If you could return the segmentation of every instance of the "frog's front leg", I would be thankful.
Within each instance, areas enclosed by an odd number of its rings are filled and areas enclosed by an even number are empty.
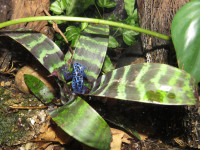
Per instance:
[[[71,72],[68,71],[67,73],[67,67],[64,68],[66,69],[62,69],[63,73],[63,75],[66,81],[67,80],[72,79],[73,75],[69,73]]]

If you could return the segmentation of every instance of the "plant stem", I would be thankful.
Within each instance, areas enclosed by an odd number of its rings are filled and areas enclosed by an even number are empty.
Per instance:
[[[95,23],[108,25],[118,27],[132,30],[143,33],[147,34],[163,39],[167,40],[171,40],[171,37],[155,32],[141,28],[134,26],[129,25],[117,22],[110,21],[99,19],[90,18],[78,17],[60,16],[38,16],[36,17],[30,17],[18,19],[13,20],[1,23],[0,24],[0,28],[1,28],[12,25],[21,23],[37,21],[55,20],[62,20],[67,21],[82,22]]]

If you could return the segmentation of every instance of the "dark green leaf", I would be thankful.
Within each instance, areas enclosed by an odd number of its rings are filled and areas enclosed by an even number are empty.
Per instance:
[[[87,22],[83,22],[82,24],[81,22],[81,30],[84,30],[88,25],[88,23]]]
[[[119,46],[119,44],[116,39],[112,36],[109,36],[109,42],[108,47],[111,48],[115,48]]]
[[[44,103],[47,104],[51,102],[53,102],[51,101],[55,98],[53,94],[49,89],[42,81],[37,78],[33,76],[28,74],[24,74],[24,80],[27,85],[33,94]]]
[[[98,0],[97,2],[98,6],[102,7],[103,8],[104,7],[109,8],[114,7],[117,3],[112,1],[112,2],[109,0]]]
[[[177,57],[178,61],[179,67],[180,68],[186,71],[191,74],[196,78],[199,83],[200,81],[200,67],[199,69],[200,63],[200,43],[199,45],[200,37],[200,1],[198,0],[194,0],[186,4],[178,11],[173,20],[172,25],[171,31],[172,35],[172,38],[176,52]]]
[[[64,14],[64,11],[66,11],[65,15],[70,16],[75,16],[79,15],[87,9],[90,5],[94,5],[95,1],[96,0],[58,0],[54,2],[50,5],[50,10],[54,12],[54,13],[58,15],[63,14]]]
[[[89,24],[85,29],[83,33],[85,34],[81,35],[78,43],[76,47],[75,52],[73,55],[72,65],[73,64],[76,62],[80,63],[87,68],[84,69],[84,70],[87,76],[88,81],[91,83],[96,80],[100,73],[103,65],[104,60],[106,55],[109,37],[109,27],[104,25],[96,24]]]
[[[95,2],[95,0],[66,0],[66,5],[67,3],[66,8],[66,15],[69,16],[75,16],[79,15],[86,10],[89,6],[94,4]]]
[[[130,46],[131,45],[135,43],[136,41],[135,37],[133,36],[138,35],[138,32],[132,30],[128,30],[124,29],[122,35],[123,33],[123,39],[126,44]]]
[[[68,41],[72,41],[72,42],[71,46],[74,47],[75,47],[75,46],[77,43],[81,33],[81,29],[77,27],[73,26],[70,26],[66,28],[66,34],[65,32],[66,36],[66,39],[67,37]]]
[[[50,10],[54,12],[55,14],[59,15],[63,13],[64,9],[65,8],[61,7],[61,2],[59,1],[54,1],[50,6]]]
[[[63,53],[57,45],[50,39],[44,35],[40,33],[33,31],[29,31],[21,31],[5,32],[4,34],[8,36],[19,43],[27,49],[47,70],[51,73],[56,71],[58,76],[61,80],[62,71],[62,68],[64,68],[68,65],[67,64],[64,60],[64,55]]]
[[[56,1],[60,2],[60,6],[62,10],[65,10],[67,6],[67,0],[58,0]]]
[[[126,23],[131,25],[135,25],[135,20],[133,16],[128,16],[126,19]]]
[[[126,19],[126,23],[131,25],[138,26],[139,26],[138,23],[139,22],[138,17],[137,10],[136,8],[132,16],[128,16]]]
[[[104,75],[97,79],[97,80],[93,85],[93,87],[89,94],[90,95],[106,97],[115,98],[123,100],[137,101],[140,102],[160,104],[175,105],[194,105],[198,97],[197,90],[197,85],[196,81],[190,74],[171,66],[163,64],[153,64],[147,63],[149,64],[144,64],[130,65],[117,69]]]
[[[106,55],[104,63],[102,68],[102,72],[105,73],[109,72],[115,69],[109,57]]]
[[[91,107],[83,100],[79,97],[74,101],[72,102],[68,105],[63,106],[52,112],[50,112],[50,114],[55,122],[67,133],[79,141],[89,146],[96,148],[96,149],[109,150],[110,146],[110,143],[112,139],[109,126],[107,124],[101,116]]]
[[[135,4],[135,0],[124,0],[125,5],[124,3],[125,7],[125,9],[128,15],[128,16],[132,16],[133,14]]]

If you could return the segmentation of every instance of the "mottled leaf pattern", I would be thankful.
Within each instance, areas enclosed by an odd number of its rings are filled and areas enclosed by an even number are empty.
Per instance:
[[[97,148],[95,149],[109,150],[110,146],[110,143],[112,139],[109,126],[107,124],[101,116],[89,105],[83,100],[79,97],[77,99],[72,102],[68,105],[63,106],[57,109],[52,112],[50,112],[50,116],[51,114],[53,120],[66,132],[73,137],[79,141],[82,142],[87,145],[93,147]]]
[[[67,16],[77,16],[79,15],[91,5],[94,5],[95,1],[96,0],[57,0],[50,4],[50,10],[54,12],[54,13],[59,15],[62,14],[66,15]]]
[[[80,63],[84,66],[86,66],[86,69],[84,70],[87,76],[89,82],[91,83],[95,81],[99,75],[106,55],[109,38],[109,27],[104,25],[92,24],[91,24],[87,26],[84,31],[80,37],[79,41],[76,46],[75,52],[73,56],[72,64],[74,64],[76,62]]]
[[[143,64],[131,65],[120,68],[106,74],[97,79],[94,83],[93,87],[89,94],[91,95],[114,98],[125,100],[135,101],[142,102],[159,104],[180,105],[195,105],[197,98],[197,84],[195,79],[189,74],[179,69],[163,64],[152,64]]]
[[[15,40],[25,47],[28,51],[30,51],[35,58],[37,58],[40,63],[51,73],[54,71],[57,71],[59,75],[60,74],[63,74],[62,73],[61,69],[65,67],[67,65],[64,60],[64,55],[58,46],[50,39],[44,35],[40,33],[33,31],[12,31],[14,32],[10,32],[4,33],[4,34]]]
[[[55,98],[53,94],[49,89],[42,81],[37,78],[33,76],[28,74],[24,74],[24,78],[25,82],[30,89],[33,94],[44,103],[47,104],[51,102],[53,102],[51,101]]]

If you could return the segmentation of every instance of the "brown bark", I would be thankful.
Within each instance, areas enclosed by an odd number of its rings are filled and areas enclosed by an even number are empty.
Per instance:
[[[180,8],[183,5],[188,2],[190,1],[188,0],[141,0],[137,0],[138,7],[138,11],[140,27],[143,28],[170,36],[171,28],[171,23],[175,14]],[[141,34],[141,37],[143,49],[146,54],[147,62],[156,63],[168,63],[168,55],[170,47],[170,41],[168,41],[158,38],[144,34]]]
[[[0,0],[0,9],[3,11],[0,11],[0,15],[2,16],[0,20],[0,22],[22,18],[28,17],[39,16],[45,16],[44,10],[50,11],[49,10],[49,6],[50,0],[8,0],[10,1],[4,0]],[[35,22],[23,23],[10,26],[9,26],[4,29],[9,29],[9,30],[21,28],[30,29],[32,29],[42,33],[46,35],[50,38],[52,39],[53,37],[53,29],[47,26],[48,22],[46,21],[41,21],[39,22]]]

